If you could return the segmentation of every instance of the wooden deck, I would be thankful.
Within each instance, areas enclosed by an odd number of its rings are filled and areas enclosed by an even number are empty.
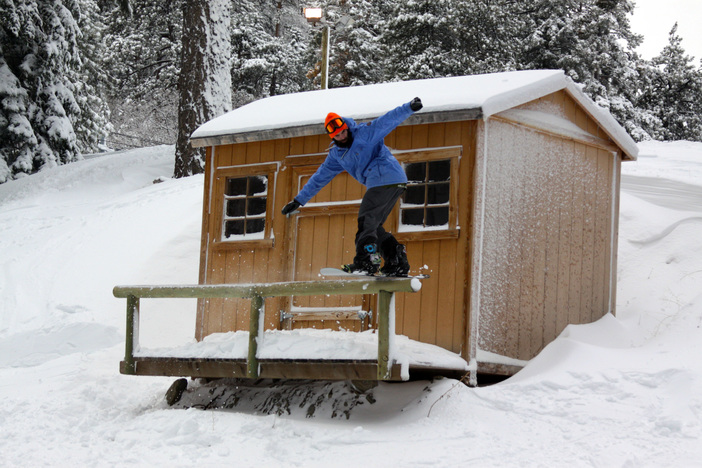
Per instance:
[[[259,359],[259,374],[257,379],[303,379],[326,380],[378,380],[378,362],[373,360],[285,360]],[[246,359],[197,358],[139,357],[134,360],[135,371],[132,375],[149,376],[163,376],[205,378],[247,378],[247,364]],[[468,372],[464,369],[435,367],[419,365],[409,365],[409,379],[422,378],[429,376],[442,376],[459,378]],[[403,381],[401,365],[396,363],[391,366],[390,376],[383,380],[396,381]],[[128,375],[124,360],[120,364],[120,372]]]

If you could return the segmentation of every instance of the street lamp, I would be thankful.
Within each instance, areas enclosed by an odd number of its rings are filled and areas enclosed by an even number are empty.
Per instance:
[[[304,15],[307,19],[309,21],[315,23],[322,20],[321,19],[323,14],[322,9],[323,8],[314,7],[312,8],[304,8]]]
[[[322,8],[313,7],[315,8],[304,8],[304,14],[307,20],[315,26],[318,22],[322,24],[322,57],[321,80],[321,89],[327,89],[328,77],[329,47],[329,25],[325,22],[322,21],[323,13]]]

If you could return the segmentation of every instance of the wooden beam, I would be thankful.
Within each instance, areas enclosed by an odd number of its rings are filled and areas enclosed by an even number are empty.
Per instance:
[[[242,360],[208,359],[176,358],[167,358],[137,357],[134,362],[135,371],[130,375],[168,376],[183,377],[181,376],[211,378],[243,378],[247,377],[247,368],[246,361]],[[126,362],[122,361],[120,364],[120,372],[123,374],[129,374]]]
[[[287,361],[283,360],[277,361],[265,361],[260,361],[261,369],[260,378],[282,379],[304,379],[327,380],[377,380],[377,370],[378,366],[376,361],[349,361],[345,362],[335,361]],[[394,381],[402,381],[400,364],[394,364],[385,380]]]
[[[131,296],[146,298],[212,298],[233,297],[250,298],[256,296],[266,297],[338,294],[350,295],[363,294],[374,294],[380,291],[397,292],[416,292],[412,286],[412,279],[399,277],[367,278],[356,279],[307,281],[300,281],[260,284],[224,284],[202,285],[165,285],[143,286],[116,286],[113,290],[114,297],[125,298]]]
[[[390,305],[393,298],[393,293],[383,291],[378,292],[378,355],[377,380],[389,380],[391,371],[391,343],[395,330],[391,328],[391,324],[394,324],[394,308],[392,311]],[[393,313],[393,317],[389,316]]]
[[[296,322],[324,321],[325,320],[363,320],[367,316],[360,315],[358,310],[334,310],[330,308],[329,310],[317,311],[297,311],[289,312],[289,318],[292,318]]]
[[[486,374],[510,376],[514,375],[522,369],[522,367],[514,365],[506,364],[498,364],[494,363],[478,362],[477,367],[477,372]]]
[[[330,380],[377,380],[377,362],[373,360],[364,361],[342,360],[259,360],[259,379],[307,379]],[[246,361],[242,360],[206,358],[171,358],[137,357],[135,361],[136,372],[132,375],[149,376],[161,376],[205,378],[248,378]],[[391,368],[389,376],[386,380],[402,381],[400,364],[394,364]],[[126,375],[126,364],[123,360],[120,364],[120,372]],[[422,371],[428,370],[422,367]]]
[[[264,299],[260,296],[254,296],[251,300],[248,349],[247,370],[247,377],[252,378],[257,378],[259,371],[259,364],[256,356],[257,354],[259,338],[263,340],[263,317]]]
[[[136,368],[133,354],[135,345],[138,341],[139,306],[140,301],[138,297],[131,295],[127,296],[126,330],[125,345],[125,374],[136,374]]]

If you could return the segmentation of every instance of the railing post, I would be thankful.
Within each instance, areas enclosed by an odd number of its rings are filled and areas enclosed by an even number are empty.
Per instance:
[[[256,295],[251,298],[251,304],[249,330],[249,340],[247,366],[247,378],[258,378],[259,372],[259,364],[256,356],[257,352],[259,335],[262,330],[262,326],[264,315],[263,310],[265,302],[263,297]]]
[[[378,296],[378,361],[377,374],[378,380],[385,380],[390,379],[391,375],[392,362],[390,362],[390,351],[391,333],[394,334],[395,330],[390,330],[392,324],[394,324],[394,320],[391,320],[390,314],[395,312],[390,310],[390,306],[394,293],[383,291],[379,291]]]
[[[124,373],[130,375],[136,375],[136,368],[134,358],[134,349],[138,344],[139,305],[141,300],[137,297],[130,294],[127,298],[127,310],[125,348],[125,366]]]

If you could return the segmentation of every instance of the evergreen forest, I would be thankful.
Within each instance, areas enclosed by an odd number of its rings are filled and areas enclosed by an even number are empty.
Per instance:
[[[531,69],[563,69],[598,105],[607,108],[637,142],[649,139],[702,141],[702,61],[687,54],[676,24],[671,24],[668,43],[652,60],[645,60],[635,51],[643,38],[631,31],[630,20],[636,0],[317,0],[310,4],[297,0],[0,0],[0,183],[83,158],[84,154],[185,141],[195,127],[217,114],[267,96],[320,88],[322,26],[308,22],[301,12],[307,6],[322,7],[330,33],[329,88],[355,86],[382,82]],[[186,99],[214,73],[225,73],[216,80],[228,90],[202,94],[218,100],[205,113],[192,111],[202,105]],[[217,31],[217,47],[197,48],[199,37],[192,30]],[[176,177],[202,171],[197,158],[179,168],[176,150]],[[183,116],[190,110],[189,123]]]

